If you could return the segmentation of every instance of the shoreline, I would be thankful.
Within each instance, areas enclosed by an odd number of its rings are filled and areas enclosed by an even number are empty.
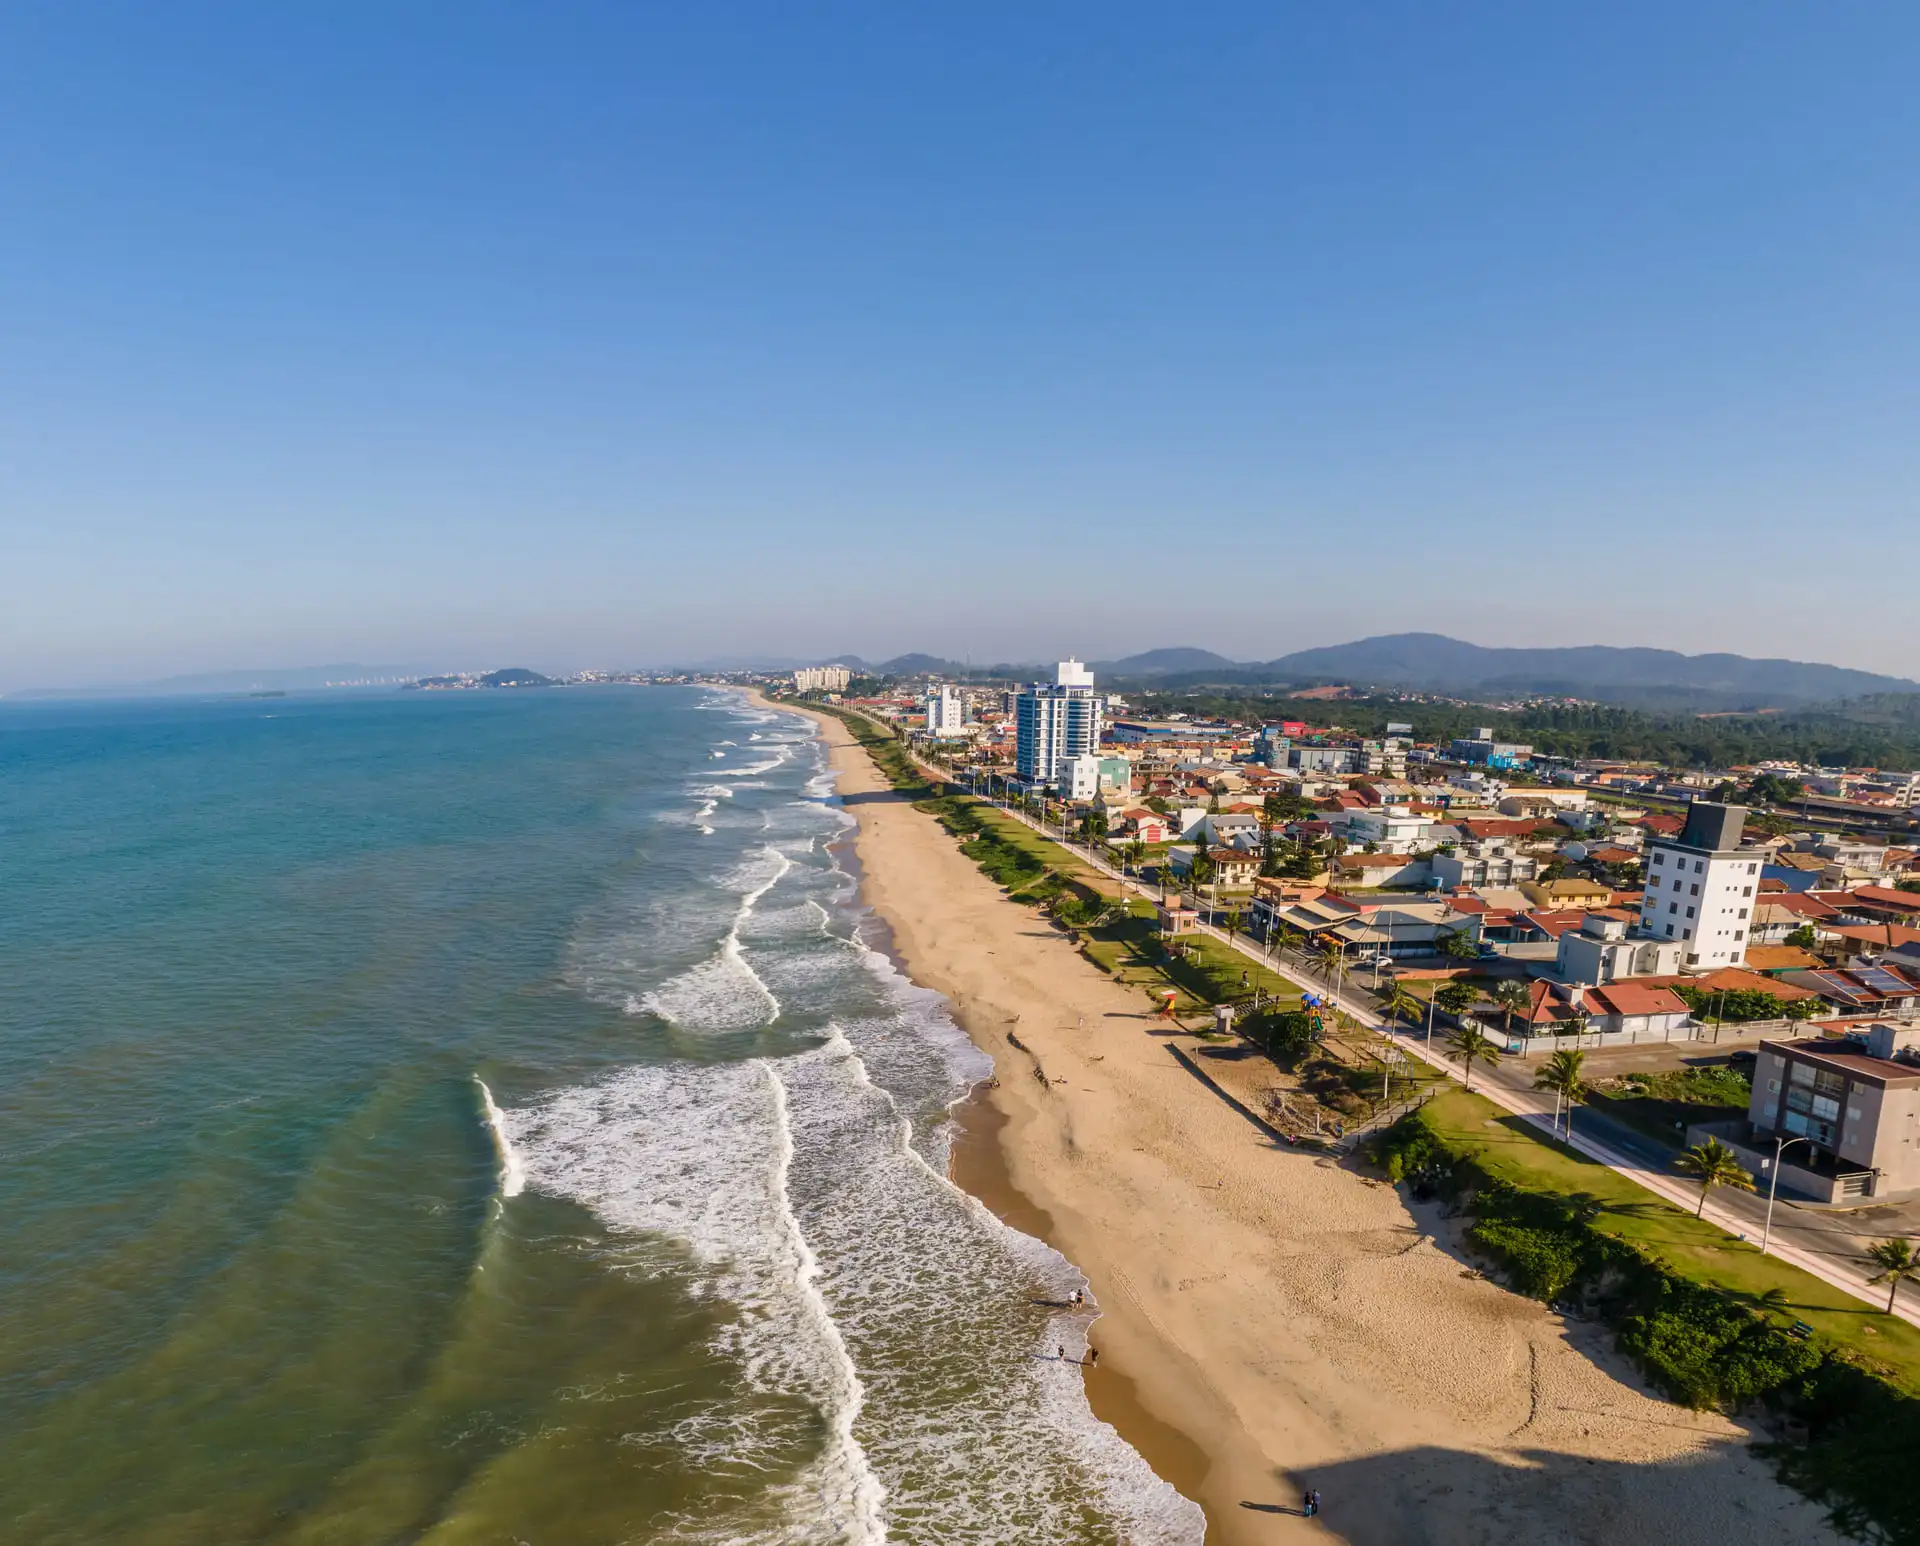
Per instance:
[[[819,725],[850,814],[862,892],[904,973],[944,996],[957,1023],[993,1061],[999,1082],[955,1106],[949,1178],[1012,1227],[1048,1242],[1086,1274],[1099,1317],[1090,1333],[1102,1361],[1085,1379],[1089,1404],[1169,1483],[1203,1508],[1211,1543],[1346,1539],[1368,1546],[1480,1542],[1502,1534],[1545,1541],[1734,1541],[1836,1542],[1815,1506],[1775,1482],[1736,1423],[1660,1401],[1595,1334],[1466,1271],[1438,1219],[1414,1216],[1393,1189],[1269,1141],[1172,1059],[1144,995],[1114,982],[980,872],[943,828],[899,798],[837,718],[754,695],[762,705],[804,715]],[[1298,1517],[1301,1488],[1326,1492],[1322,1518]]]

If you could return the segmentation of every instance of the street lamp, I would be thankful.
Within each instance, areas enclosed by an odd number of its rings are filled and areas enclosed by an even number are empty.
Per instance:
[[[1764,1230],[1760,1250],[1762,1255],[1767,1254],[1770,1241],[1771,1223],[1782,1155],[1785,1148],[1800,1142],[1813,1143],[1813,1138],[1805,1136],[1782,1139],[1775,1137],[1775,1152],[1770,1168],[1770,1181]]]

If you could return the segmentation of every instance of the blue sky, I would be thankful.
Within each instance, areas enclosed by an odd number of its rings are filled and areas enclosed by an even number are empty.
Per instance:
[[[74,4],[0,11],[0,689],[332,660],[619,665],[751,650],[1033,657],[1197,643],[1250,659],[1387,630],[1430,629],[1493,644],[1630,643],[1788,655],[1920,675],[1920,636],[1902,579],[1920,558],[1920,10],[1910,5],[816,6]]]

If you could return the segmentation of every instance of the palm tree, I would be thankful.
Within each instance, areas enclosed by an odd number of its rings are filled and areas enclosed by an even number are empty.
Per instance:
[[[1676,1162],[1679,1167],[1700,1181],[1702,1188],[1701,1198],[1695,1216],[1702,1217],[1708,1194],[1716,1184],[1750,1191],[1754,1189],[1754,1183],[1750,1175],[1741,1167],[1733,1150],[1716,1138],[1709,1137],[1701,1143],[1686,1150]]]
[[[1382,997],[1382,1009],[1389,1018],[1406,1020],[1416,1018],[1422,1006],[1419,999],[1399,980],[1391,981]]]
[[[1498,1052],[1494,1044],[1476,1024],[1464,1024],[1451,1036],[1451,1044],[1464,1069],[1464,1087],[1470,1091],[1472,1071],[1475,1062],[1493,1063]]]
[[[1868,1262],[1883,1269],[1868,1281],[1875,1283],[1886,1281],[1890,1286],[1887,1313],[1892,1314],[1901,1281],[1911,1278],[1920,1278],[1920,1254],[1917,1254],[1911,1241],[1903,1238],[1894,1238],[1877,1242],[1869,1247],[1867,1254]]]
[[[1531,994],[1527,986],[1516,980],[1506,980],[1496,985],[1488,995],[1504,1012],[1503,1027],[1510,1038],[1514,1013],[1527,1011],[1531,1005]]]
[[[1326,936],[1319,941],[1316,948],[1325,973],[1336,980],[1344,958],[1344,942],[1333,936]]]
[[[1567,1118],[1567,1136],[1571,1137],[1571,1114],[1573,1106],[1585,1092],[1586,1086],[1581,1073],[1585,1053],[1571,1049],[1562,1049],[1554,1052],[1535,1077],[1534,1088],[1553,1091],[1556,1096],[1555,1131],[1559,1129],[1561,1108],[1564,1101]]]

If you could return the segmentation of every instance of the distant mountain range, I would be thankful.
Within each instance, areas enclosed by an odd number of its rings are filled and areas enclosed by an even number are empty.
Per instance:
[[[1311,649],[1265,661],[1241,661],[1194,647],[1169,647],[1091,663],[1098,679],[1120,688],[1173,690],[1206,686],[1297,688],[1330,685],[1429,692],[1474,699],[1564,696],[1653,707],[1733,709],[1794,706],[1879,693],[1920,693],[1918,681],[1830,665],[1720,653],[1696,655],[1650,648],[1591,646],[1537,649],[1490,648],[1431,633],[1404,633]],[[847,664],[877,675],[957,674],[960,664],[919,653],[873,664],[842,656]],[[1015,665],[990,668],[995,674],[1028,674],[1044,667]]]
[[[1920,682],[1825,664],[1750,658],[1728,653],[1688,655],[1670,650],[1592,646],[1539,649],[1488,648],[1433,633],[1375,636],[1346,644],[1305,650],[1265,662],[1235,662],[1209,652],[1185,649],[1157,650],[1106,664],[1109,679],[1141,679],[1167,685],[1199,685],[1217,677],[1240,683],[1301,687],[1334,683],[1489,698],[1555,695],[1666,706],[1688,701],[1718,707],[1767,707],[1822,702],[1874,693],[1917,693]]]
[[[1300,651],[1268,661],[1239,661],[1199,647],[1167,647],[1090,663],[1101,683],[1123,690],[1179,690],[1206,687],[1294,689],[1331,685],[1434,693],[1479,701],[1548,696],[1576,697],[1643,708],[1702,711],[1797,707],[1874,694],[1920,694],[1920,681],[1829,665],[1722,653],[1691,655],[1661,649],[1588,646],[1540,649],[1489,648],[1431,633],[1403,633]],[[308,690],[331,685],[391,685],[436,673],[420,667],[349,663],[292,670],[231,671],[185,676],[104,691],[21,693],[19,697],[142,695]],[[874,663],[854,654],[803,659],[736,657],[685,667],[694,670],[778,670],[831,660],[872,676],[962,675],[1043,680],[1053,662],[965,663],[923,653],[909,653]]]

